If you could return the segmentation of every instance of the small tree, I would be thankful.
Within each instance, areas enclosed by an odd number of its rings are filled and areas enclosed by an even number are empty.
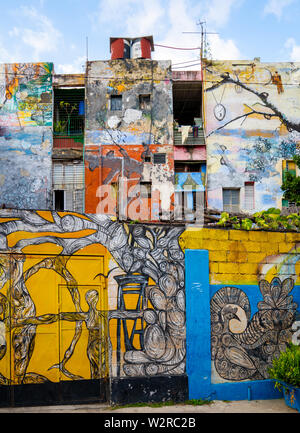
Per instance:
[[[298,206],[300,206],[300,176],[298,176],[293,173],[287,171],[285,175],[285,178],[281,187],[281,188],[284,192],[283,198],[288,201],[294,203]],[[294,155],[293,160],[300,169],[300,155]]]

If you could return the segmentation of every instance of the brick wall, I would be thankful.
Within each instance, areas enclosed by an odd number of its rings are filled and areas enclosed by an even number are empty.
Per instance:
[[[209,251],[209,275],[211,284],[225,283],[256,284],[258,280],[265,278],[269,279],[278,274],[294,277],[295,283],[300,282],[299,276],[300,268],[300,233],[283,233],[277,232],[255,231],[228,230],[222,229],[196,229],[190,228],[181,235],[180,242],[182,249],[203,249]],[[291,263],[295,265],[291,276]]]

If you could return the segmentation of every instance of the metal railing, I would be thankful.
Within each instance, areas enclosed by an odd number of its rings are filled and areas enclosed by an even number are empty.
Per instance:
[[[204,132],[203,128],[190,126],[190,130],[188,134],[187,138],[184,143],[183,140],[182,133],[180,125],[178,128],[174,128],[174,145],[180,146],[185,145],[205,145],[205,141]]]

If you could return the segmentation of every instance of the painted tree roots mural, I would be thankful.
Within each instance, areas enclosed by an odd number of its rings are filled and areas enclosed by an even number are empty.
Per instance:
[[[129,226],[113,221],[108,216],[5,210],[1,212],[0,237],[0,284],[1,334],[0,363],[8,354],[8,345],[12,355],[12,377],[1,372],[0,385],[38,383],[51,380],[47,374],[42,374],[38,371],[31,371],[31,363],[39,346],[37,342],[39,328],[59,323],[60,334],[65,343],[60,349],[58,362],[45,367],[44,371],[59,370],[62,380],[95,379],[108,375],[108,367],[113,348],[109,333],[109,322],[115,319],[117,323],[116,348],[117,354],[117,374],[131,376],[163,374],[182,374],[185,370],[185,310],[184,287],[184,255],[178,244],[178,238],[182,231],[182,227]],[[102,281],[91,288],[90,284],[83,285],[74,275],[76,268],[72,260],[77,259],[76,266],[80,266],[80,254],[85,248],[99,245],[104,246],[106,256],[111,256],[118,265],[120,273],[115,279],[119,285],[118,289],[117,310],[107,310],[107,286],[103,283],[112,269],[105,274],[103,267],[90,276],[90,281]],[[47,272],[48,279],[54,273],[60,278],[59,309],[39,315],[39,302],[31,297],[30,280],[43,272]],[[86,356],[89,362],[89,373],[83,376],[75,373],[69,366],[83,337],[86,332]],[[49,249],[52,244],[60,253],[38,254],[43,246]],[[38,299],[47,298],[47,290],[53,290],[49,284],[46,288],[41,285]],[[125,299],[128,294],[132,298],[127,306]],[[89,272],[86,260],[82,271]],[[72,323],[76,326],[69,329],[66,323]],[[132,300],[137,296],[137,303],[132,306]],[[70,310],[63,310],[68,303]],[[68,296],[70,303],[63,301]]]

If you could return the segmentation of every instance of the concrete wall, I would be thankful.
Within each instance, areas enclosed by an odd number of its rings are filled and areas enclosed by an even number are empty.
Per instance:
[[[268,369],[272,364],[273,357],[278,355],[286,346],[296,333],[299,326],[300,284],[299,272],[300,268],[299,234],[266,232],[249,232],[234,230],[188,229],[181,235],[180,244],[186,253],[187,341],[187,371],[189,379],[190,398],[235,399],[255,399],[279,397],[272,382],[268,380]],[[196,342],[189,345],[189,341]]]
[[[260,398],[276,397],[267,378],[267,367],[293,335],[292,331],[300,301],[299,288],[300,234],[291,234],[200,229],[186,229],[182,226],[159,224],[124,224],[107,216],[43,211],[1,210],[0,215],[0,399],[2,405],[80,402],[109,400],[120,403],[143,401],[182,400],[207,397],[216,391],[214,398],[224,398],[223,385],[230,385],[226,399],[245,398],[244,390],[234,394],[233,383],[243,387],[247,381],[259,391]],[[201,253],[197,260],[189,260],[194,250]]]
[[[103,215],[99,216],[52,212],[5,210],[0,212],[0,302],[1,306],[0,383],[1,404],[31,404],[110,400],[117,402],[175,400],[187,399],[187,379],[185,373],[185,330],[184,255],[179,246],[178,239],[184,227],[133,225],[122,224]]]
[[[282,160],[291,159],[295,153],[300,141],[299,116],[300,112],[299,97],[299,63],[262,63],[255,61],[230,61],[218,62],[214,61],[206,65],[204,72],[204,92],[205,126],[207,139],[208,205],[223,210],[222,188],[240,188],[240,209],[245,211],[245,181],[255,182],[255,207],[250,211],[257,211],[272,207],[281,207],[282,192],[280,188],[282,181]]]
[[[0,176],[0,204],[9,207],[33,209],[49,209],[52,204],[51,191],[51,186],[52,120],[52,63],[36,63],[34,64],[8,64],[0,66],[0,139],[1,153]]]
[[[119,178],[125,176],[133,185],[141,181],[152,181],[152,191],[159,190],[162,195],[162,206],[168,208],[170,204],[170,196],[174,190],[173,183],[174,168],[173,139],[172,91],[170,62],[138,59],[127,60],[116,60],[88,62],[86,94],[87,103],[86,116],[85,145],[86,199],[86,212],[96,213],[98,204],[101,200],[100,193],[97,197],[97,187],[101,185],[108,185],[112,182],[117,182]],[[110,99],[112,95],[122,95],[122,109],[115,111],[111,110]],[[151,95],[150,108],[142,109],[139,104],[139,95]],[[166,162],[161,164],[153,165],[153,153],[166,153]],[[145,157],[150,157],[150,163],[144,166]]]

